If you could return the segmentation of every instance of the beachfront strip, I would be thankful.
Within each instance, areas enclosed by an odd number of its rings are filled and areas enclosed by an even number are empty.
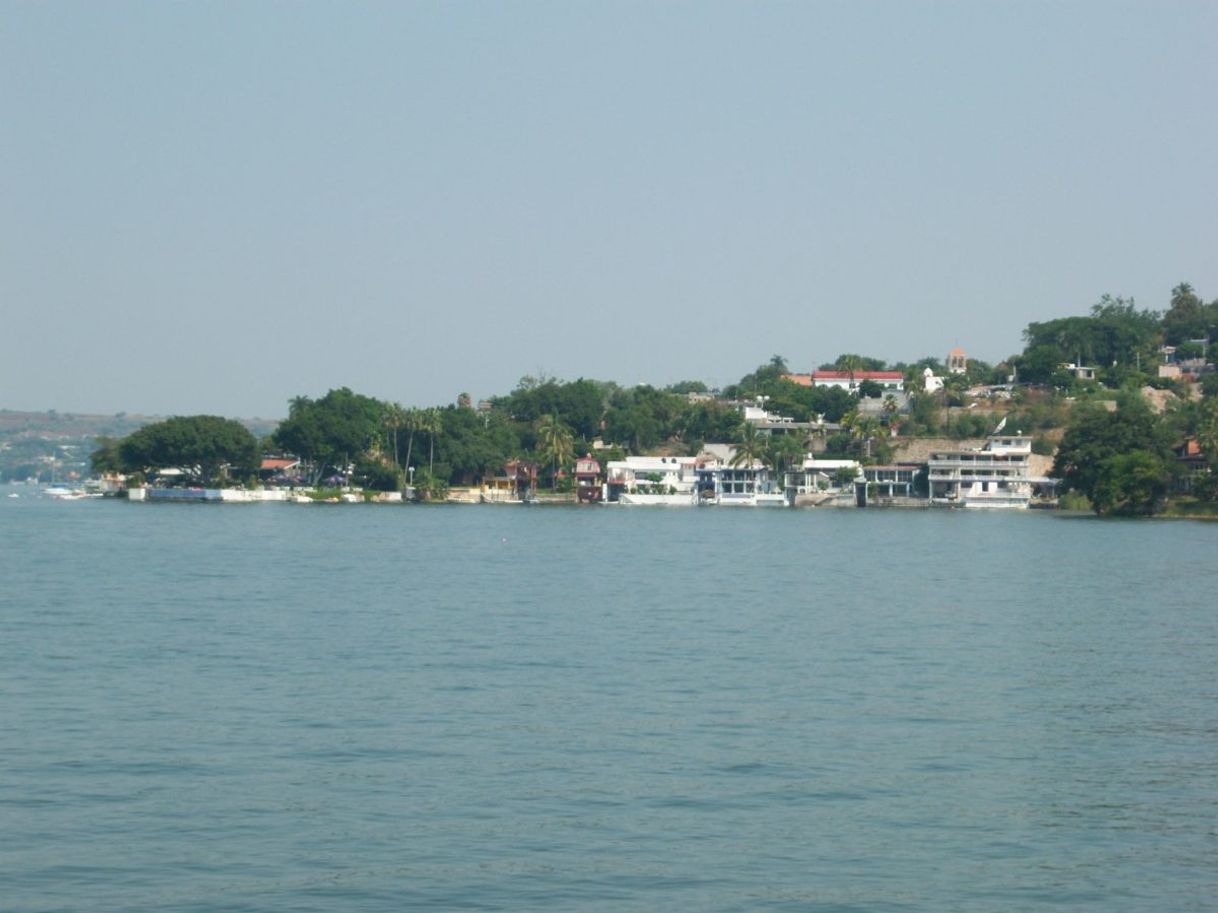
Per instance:
[[[455,503],[523,504],[570,503],[652,507],[736,506],[757,507],[952,507],[1017,509],[1055,505],[1056,480],[1031,473],[1031,437],[994,434],[979,448],[933,449],[924,463],[902,462],[889,465],[868,465],[852,459],[828,459],[809,453],[780,472],[758,459],[748,459],[735,444],[706,444],[696,456],[629,456],[602,464],[589,453],[575,461],[571,493],[547,494],[538,491],[538,465],[521,459],[508,462],[499,474],[485,478],[477,488],[452,490],[446,500]],[[125,496],[135,501],[166,501],[338,503],[372,501],[395,503],[416,500],[414,491],[368,494],[352,490],[319,498],[316,493],[267,485],[257,489],[214,489],[152,486],[128,488]]]

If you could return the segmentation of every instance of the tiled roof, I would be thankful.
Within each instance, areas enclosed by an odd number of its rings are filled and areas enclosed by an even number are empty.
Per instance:
[[[811,375],[813,380],[847,380],[852,378],[857,381],[862,380],[903,380],[903,374],[898,371],[866,371],[860,370],[856,371],[818,370]]]

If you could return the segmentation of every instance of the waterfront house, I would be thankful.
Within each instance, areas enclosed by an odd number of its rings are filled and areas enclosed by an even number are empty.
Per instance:
[[[603,488],[600,463],[589,454],[576,460],[574,472],[575,489],[578,503],[597,503],[601,501],[603,496]]]
[[[787,502],[793,506],[814,506],[831,500],[841,491],[840,479],[848,474],[851,480],[859,475],[859,463],[852,459],[821,459],[808,455],[799,466],[788,470],[783,481]]]
[[[485,502],[524,501],[535,499],[538,481],[538,464],[521,460],[511,460],[505,466],[502,474],[484,478],[480,498]]]
[[[731,466],[716,463],[700,465],[696,470],[698,497],[700,503],[733,506],[787,506],[788,500],[780,482],[771,476],[769,468],[758,461],[750,465]]]
[[[1033,479],[1030,474],[1031,438],[1020,435],[993,435],[981,450],[954,450],[932,451],[928,461],[928,478],[929,494],[932,505],[1027,509],[1031,499]]]
[[[619,502],[623,495],[683,496],[692,502],[696,481],[696,458],[679,456],[630,456],[623,460],[608,462],[606,470],[607,501]]]
[[[914,479],[919,469],[919,464],[902,463],[893,465],[870,465],[862,467],[862,473],[870,489],[876,498],[912,498],[914,494]]]
[[[286,482],[297,481],[301,473],[301,463],[299,459],[292,457],[268,457],[261,460],[258,476],[261,481]]]
[[[1173,474],[1173,490],[1179,493],[1190,493],[1197,479],[1207,475],[1211,472],[1209,462],[1197,440],[1189,438],[1180,446],[1174,449],[1177,472]]]

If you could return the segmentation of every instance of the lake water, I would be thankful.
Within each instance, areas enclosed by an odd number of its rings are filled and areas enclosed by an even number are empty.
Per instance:
[[[1218,525],[1187,522],[1109,522],[1049,515],[916,511],[134,504],[110,501],[56,502],[23,495],[0,501],[0,907],[7,911],[894,911],[1214,911],[1218,896]]]

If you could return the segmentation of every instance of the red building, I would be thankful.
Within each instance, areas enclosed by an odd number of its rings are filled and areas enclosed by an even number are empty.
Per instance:
[[[574,475],[578,503],[596,503],[602,501],[603,489],[601,474],[601,467],[598,461],[589,454],[576,460]]]

